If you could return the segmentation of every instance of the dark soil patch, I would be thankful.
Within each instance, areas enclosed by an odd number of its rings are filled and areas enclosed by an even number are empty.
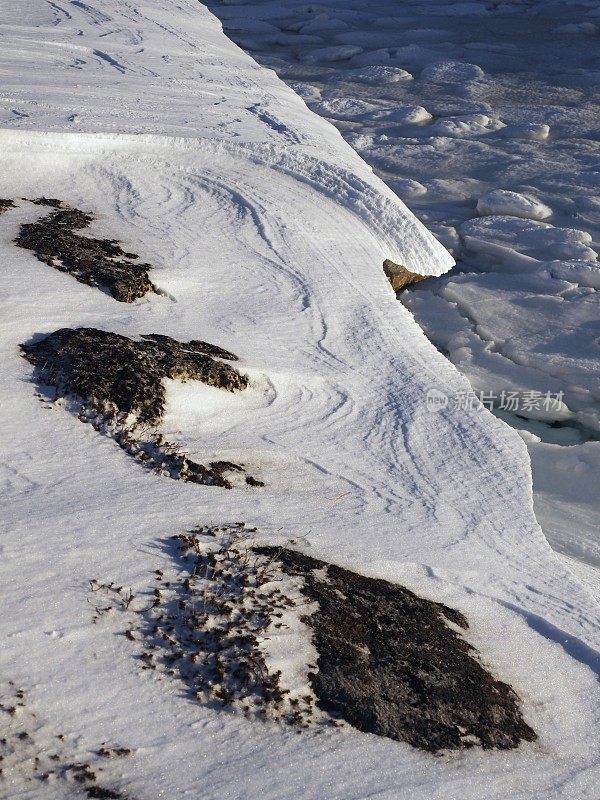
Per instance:
[[[53,206],[55,210],[36,222],[23,224],[15,241],[16,246],[33,251],[39,260],[58,270],[69,274],[82,283],[105,290],[118,301],[130,303],[155,289],[148,277],[150,265],[136,262],[137,255],[125,252],[116,241],[82,236],[75,232],[87,228],[94,218],[90,215],[62,204],[60,200],[49,198],[39,198],[31,202],[41,205]]]
[[[523,721],[517,695],[509,685],[495,679],[476,658],[476,651],[448,623],[465,629],[469,626],[463,614],[442,605],[419,597],[403,587],[361,575],[291,550],[266,547],[255,550],[281,563],[286,574],[303,576],[305,584],[303,594],[318,604],[318,610],[305,621],[313,628],[315,646],[319,654],[317,671],[311,675],[311,682],[321,708],[344,719],[359,730],[403,741],[430,752],[472,747],[508,749],[517,747],[521,741],[535,741],[536,733]]]
[[[148,426],[155,426],[161,419],[164,411],[165,391],[162,378],[199,380],[209,385],[232,392],[246,388],[249,380],[235,368],[219,359],[236,360],[236,356],[214,345],[196,340],[183,343],[169,337],[155,334],[147,335],[135,340],[110,332],[91,328],[65,329],[58,330],[41,340],[21,346],[24,357],[39,369],[39,378],[43,383],[55,387],[58,396],[76,396],[82,404],[78,413],[82,421],[91,422],[97,429],[109,434],[129,453],[148,465],[172,477],[192,482],[231,488],[227,473],[245,471],[242,466],[224,461],[214,462],[207,466],[196,463],[180,452],[176,444],[167,442],[157,433],[147,434]]]
[[[12,208],[16,207],[14,201],[7,199],[0,199],[0,215]]]

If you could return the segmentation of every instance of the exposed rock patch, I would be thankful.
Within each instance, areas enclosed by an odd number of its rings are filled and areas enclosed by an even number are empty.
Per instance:
[[[61,199],[40,197],[28,201],[36,205],[47,206],[52,207],[56,209],[63,208],[68,208]]]
[[[31,202],[40,205],[53,206],[55,210],[36,222],[23,224],[15,241],[16,246],[33,251],[39,260],[60,271],[72,275],[77,281],[106,291],[118,301],[130,303],[155,289],[148,277],[149,264],[137,263],[137,255],[125,252],[116,241],[83,236],[76,232],[88,227],[95,218],[77,209],[70,208],[57,199],[39,198]]]
[[[421,275],[410,271],[404,266],[396,264],[387,258],[383,263],[384,272],[390,283],[394,291],[398,292],[404,289],[411,284],[424,280],[430,276]]]
[[[58,397],[75,396],[81,404],[77,411],[80,419],[91,423],[99,430],[112,436],[129,454],[166,475],[187,481],[230,488],[229,474],[246,471],[242,466],[226,461],[218,461],[205,466],[193,461],[155,431],[148,434],[148,429],[160,422],[164,412],[165,396],[164,378],[183,380],[193,379],[230,392],[246,389],[248,378],[223,360],[237,360],[235,355],[214,345],[196,340],[185,343],[157,334],[144,335],[137,341],[112,332],[89,328],[63,328],[36,342],[21,345],[23,356],[38,368],[40,381],[55,388]],[[247,475],[246,482],[251,485],[263,484]]]
[[[285,674],[268,659],[271,644],[276,652],[285,651],[286,659],[293,658],[293,644],[300,636],[300,652],[306,655],[299,627],[307,639],[311,633],[299,619],[307,610],[306,600],[298,590],[299,581],[286,577],[275,559],[252,552],[256,528],[246,528],[243,522],[218,526],[199,526],[186,534],[174,536],[165,549],[174,556],[175,571],[171,571],[161,562],[163,569],[156,570],[154,588],[138,595],[120,585],[91,580],[88,600],[94,609],[93,623],[114,620],[113,610],[124,612],[129,623],[124,638],[137,645],[141,669],[155,671],[158,677],[177,676],[198,701],[240,713],[250,719],[266,719],[303,728],[338,724],[315,707],[308,679],[288,685]]]
[[[284,547],[260,546],[259,532],[241,522],[219,526],[201,526],[175,537],[174,569],[155,570],[155,588],[139,594],[116,583],[89,582],[95,624],[116,609],[129,615],[125,638],[137,644],[142,669],[179,677],[199,701],[222,705],[252,718],[268,719],[318,731],[347,722],[359,730],[405,742],[428,752],[473,748],[508,750],[538,737],[523,718],[517,693],[484,669],[475,650],[460,634],[469,627],[462,613],[383,580],[369,578],[288,548],[298,543],[291,539]]]
[[[233,392],[247,387],[248,379],[232,366],[216,359],[237,360],[236,356],[211,344],[195,340],[183,344],[169,337],[155,334],[144,335],[137,341],[115,333],[92,328],[63,328],[34,343],[22,345],[23,354],[35,366],[43,368],[44,378],[62,394],[73,393],[103,416],[132,415],[140,423],[157,424],[164,413],[165,393],[162,378],[183,380],[192,379]]]
[[[0,215],[1,215],[10,209],[15,207],[15,203],[11,200],[7,199],[0,199]]]
[[[455,627],[468,628],[467,620],[457,611],[419,597],[403,587],[364,576],[291,550],[259,547],[256,552],[271,558],[289,575],[303,577],[303,594],[319,606],[309,620],[318,654],[318,670],[309,676],[320,707],[332,715],[341,717],[359,730],[407,742],[411,745],[431,752],[473,747],[508,749],[517,747],[521,741],[535,741],[537,735],[523,720],[518,696],[510,686],[494,678],[477,659],[475,649],[463,639]]]

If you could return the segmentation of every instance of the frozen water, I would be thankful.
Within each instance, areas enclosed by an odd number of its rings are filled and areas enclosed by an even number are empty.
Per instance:
[[[484,71],[477,65],[459,61],[448,60],[428,65],[421,72],[421,79],[435,83],[450,84],[454,87],[458,84],[475,80],[484,76]]]
[[[549,207],[530,195],[499,189],[494,189],[484,194],[477,202],[477,210],[480,215],[506,215],[535,220],[542,220],[552,216],[552,211]]]

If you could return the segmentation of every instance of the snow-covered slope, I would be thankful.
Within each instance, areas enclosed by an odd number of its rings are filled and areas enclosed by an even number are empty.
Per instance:
[[[386,256],[424,274],[441,274],[452,260],[328,124],[311,114],[297,96],[225,38],[217,21],[192,0],[151,0],[139,5],[125,0],[5,3],[1,22],[3,74],[0,195],[17,203],[0,216],[0,253],[3,266],[1,408],[3,525],[0,566],[3,597],[1,680],[25,689],[34,739],[47,753],[58,735],[79,762],[107,741],[134,749],[134,756],[104,769],[131,797],[398,798],[593,797],[598,775],[599,609],[550,550],[533,516],[529,462],[520,436],[483,410],[430,409],[425,399],[430,388],[452,396],[469,391],[468,384],[431,345],[395,297],[380,266]],[[256,525],[267,538],[297,537],[309,554],[396,582],[463,611],[471,624],[468,636],[495,674],[513,685],[540,740],[509,755],[473,750],[459,757],[434,758],[402,744],[341,728],[316,736],[246,720],[227,711],[189,702],[176,678],[138,670],[128,640],[108,620],[93,624],[85,593],[92,577],[144,590],[153,571],[175,569],[159,543],[200,523],[235,521]],[[252,386],[231,396],[200,384],[169,382],[163,431],[196,459],[242,461],[266,486],[226,489],[182,483],[146,471],[112,442],[56,404],[40,402],[18,344],[59,327],[96,327],[132,336],[148,332],[209,341],[236,353]],[[24,199],[58,198],[95,216],[88,234],[118,239],[153,266],[149,276],[160,292],[126,305],[47,266],[12,243],[21,226],[47,212]],[[65,786],[26,782],[29,765],[10,766],[0,790],[12,797],[65,797]]]
[[[598,22],[597,0],[533,0],[512,3],[423,0],[329,0],[326,5],[308,5],[302,0],[209,0],[208,5],[223,22],[225,31],[263,65],[270,66],[304,98],[310,108],[331,121],[360,154],[451,252],[458,262],[456,271],[403,293],[402,300],[428,335],[504,420],[524,431],[532,463],[535,511],[549,542],[558,553],[600,566],[600,511],[597,476],[600,463],[598,349],[600,223]],[[542,408],[545,393],[562,393],[562,408]],[[573,466],[573,480],[564,480],[566,464]]]
[[[0,125],[7,129],[68,133],[97,132],[171,135],[234,144],[234,151],[245,158],[297,176],[299,180],[319,185],[321,191],[352,207],[367,225],[377,224],[380,254],[424,274],[440,274],[450,267],[452,260],[380,180],[374,179],[371,169],[343,142],[339,133],[319,118],[308,114],[304,103],[271,72],[258,67],[248,56],[223,38],[219,22],[197,2],[181,2],[175,13],[169,0],[137,6],[131,2],[100,3],[97,7],[78,2],[52,3],[39,1],[23,8],[21,3],[4,2],[2,68],[4,93],[0,101]],[[147,141],[143,147],[152,151],[153,145]]]

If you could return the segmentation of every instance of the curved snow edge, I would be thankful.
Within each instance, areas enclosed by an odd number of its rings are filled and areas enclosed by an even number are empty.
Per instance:
[[[376,178],[365,163],[366,175],[362,176],[331,161],[317,158],[300,145],[295,148],[281,145],[246,142],[242,143],[204,138],[159,136],[152,134],[124,134],[47,132],[0,129],[0,147],[4,153],[22,152],[24,146],[42,152],[65,151],[77,155],[123,152],[158,157],[176,152],[231,153],[248,161],[286,174],[309,185],[320,193],[338,202],[357,216],[372,232],[374,240],[379,243],[381,260],[388,258],[418,274],[437,277],[452,268],[454,261],[450,255],[383,182]]]

